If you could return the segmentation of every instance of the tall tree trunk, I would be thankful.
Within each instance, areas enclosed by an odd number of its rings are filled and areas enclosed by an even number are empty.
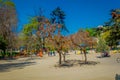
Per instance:
[[[85,63],[87,63],[87,59],[86,50],[84,49],[83,51],[85,59]]]

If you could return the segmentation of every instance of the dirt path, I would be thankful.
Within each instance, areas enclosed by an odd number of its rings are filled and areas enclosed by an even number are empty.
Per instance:
[[[40,58],[32,60],[22,60],[24,59],[18,60],[8,61],[4,61],[4,63],[3,64],[1,60],[0,63],[0,80],[114,80],[115,78],[115,73],[120,74],[120,63],[117,63],[115,59],[118,56],[120,56],[120,54],[112,54],[110,58],[96,58],[96,57],[98,54],[93,53],[95,54],[88,54],[88,60],[90,61],[94,61],[99,62],[98,64],[94,65],[86,65],[78,66],[80,65],[69,67],[63,67],[61,68],[55,67],[55,64],[57,64],[58,58],[58,56],[49,57],[48,58],[46,54],[43,58],[43,59]],[[82,55],[78,55],[70,53],[70,55],[67,55],[67,59],[71,60],[75,60],[83,59],[83,57]]]

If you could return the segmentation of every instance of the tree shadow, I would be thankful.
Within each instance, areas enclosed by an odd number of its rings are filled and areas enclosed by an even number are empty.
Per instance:
[[[61,62],[63,63],[59,65],[60,64],[55,65],[55,67],[61,67],[65,68],[68,67],[66,68],[77,66],[90,65],[95,65],[101,62],[91,61],[87,61],[86,63],[82,60],[66,60],[65,62]]]
[[[9,63],[0,64],[0,72],[8,72],[13,70],[22,69],[27,66],[33,65],[37,62],[28,61],[20,62],[14,62],[14,63],[11,61],[9,61]]]

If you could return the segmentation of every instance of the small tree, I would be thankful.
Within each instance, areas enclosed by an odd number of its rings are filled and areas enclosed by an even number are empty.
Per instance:
[[[83,51],[83,52],[85,59],[85,63],[87,63],[87,57],[86,52],[87,54],[86,49],[87,46],[88,48],[92,40],[92,38],[90,37],[88,32],[83,30],[79,30],[77,33],[71,36],[71,40],[73,44],[74,45],[80,48],[81,52]]]
[[[109,51],[109,48],[105,41],[102,37],[99,37],[98,40],[99,40],[97,44],[96,51],[99,52]]]

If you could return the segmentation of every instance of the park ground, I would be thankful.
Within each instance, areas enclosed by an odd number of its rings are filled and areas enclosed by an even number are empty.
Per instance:
[[[20,58],[16,60],[1,60],[0,63],[0,80],[115,80],[115,76],[116,74],[120,74],[120,63],[117,63],[116,59],[119,55],[120,58],[120,54],[118,53],[115,54],[111,53],[111,57],[103,58],[97,58],[95,57],[99,55],[99,53],[89,52],[91,53],[87,54],[88,58],[88,61],[92,61],[96,63],[97,64],[90,64],[84,65],[86,64],[81,65],[69,66],[59,67],[55,66],[58,64],[58,55],[49,57],[46,55],[45,55],[41,58],[37,57],[36,59],[34,56],[32,60],[28,58]],[[82,54],[78,55],[73,53],[75,52],[70,52],[69,55],[66,56],[66,60],[84,60],[84,56]]]

